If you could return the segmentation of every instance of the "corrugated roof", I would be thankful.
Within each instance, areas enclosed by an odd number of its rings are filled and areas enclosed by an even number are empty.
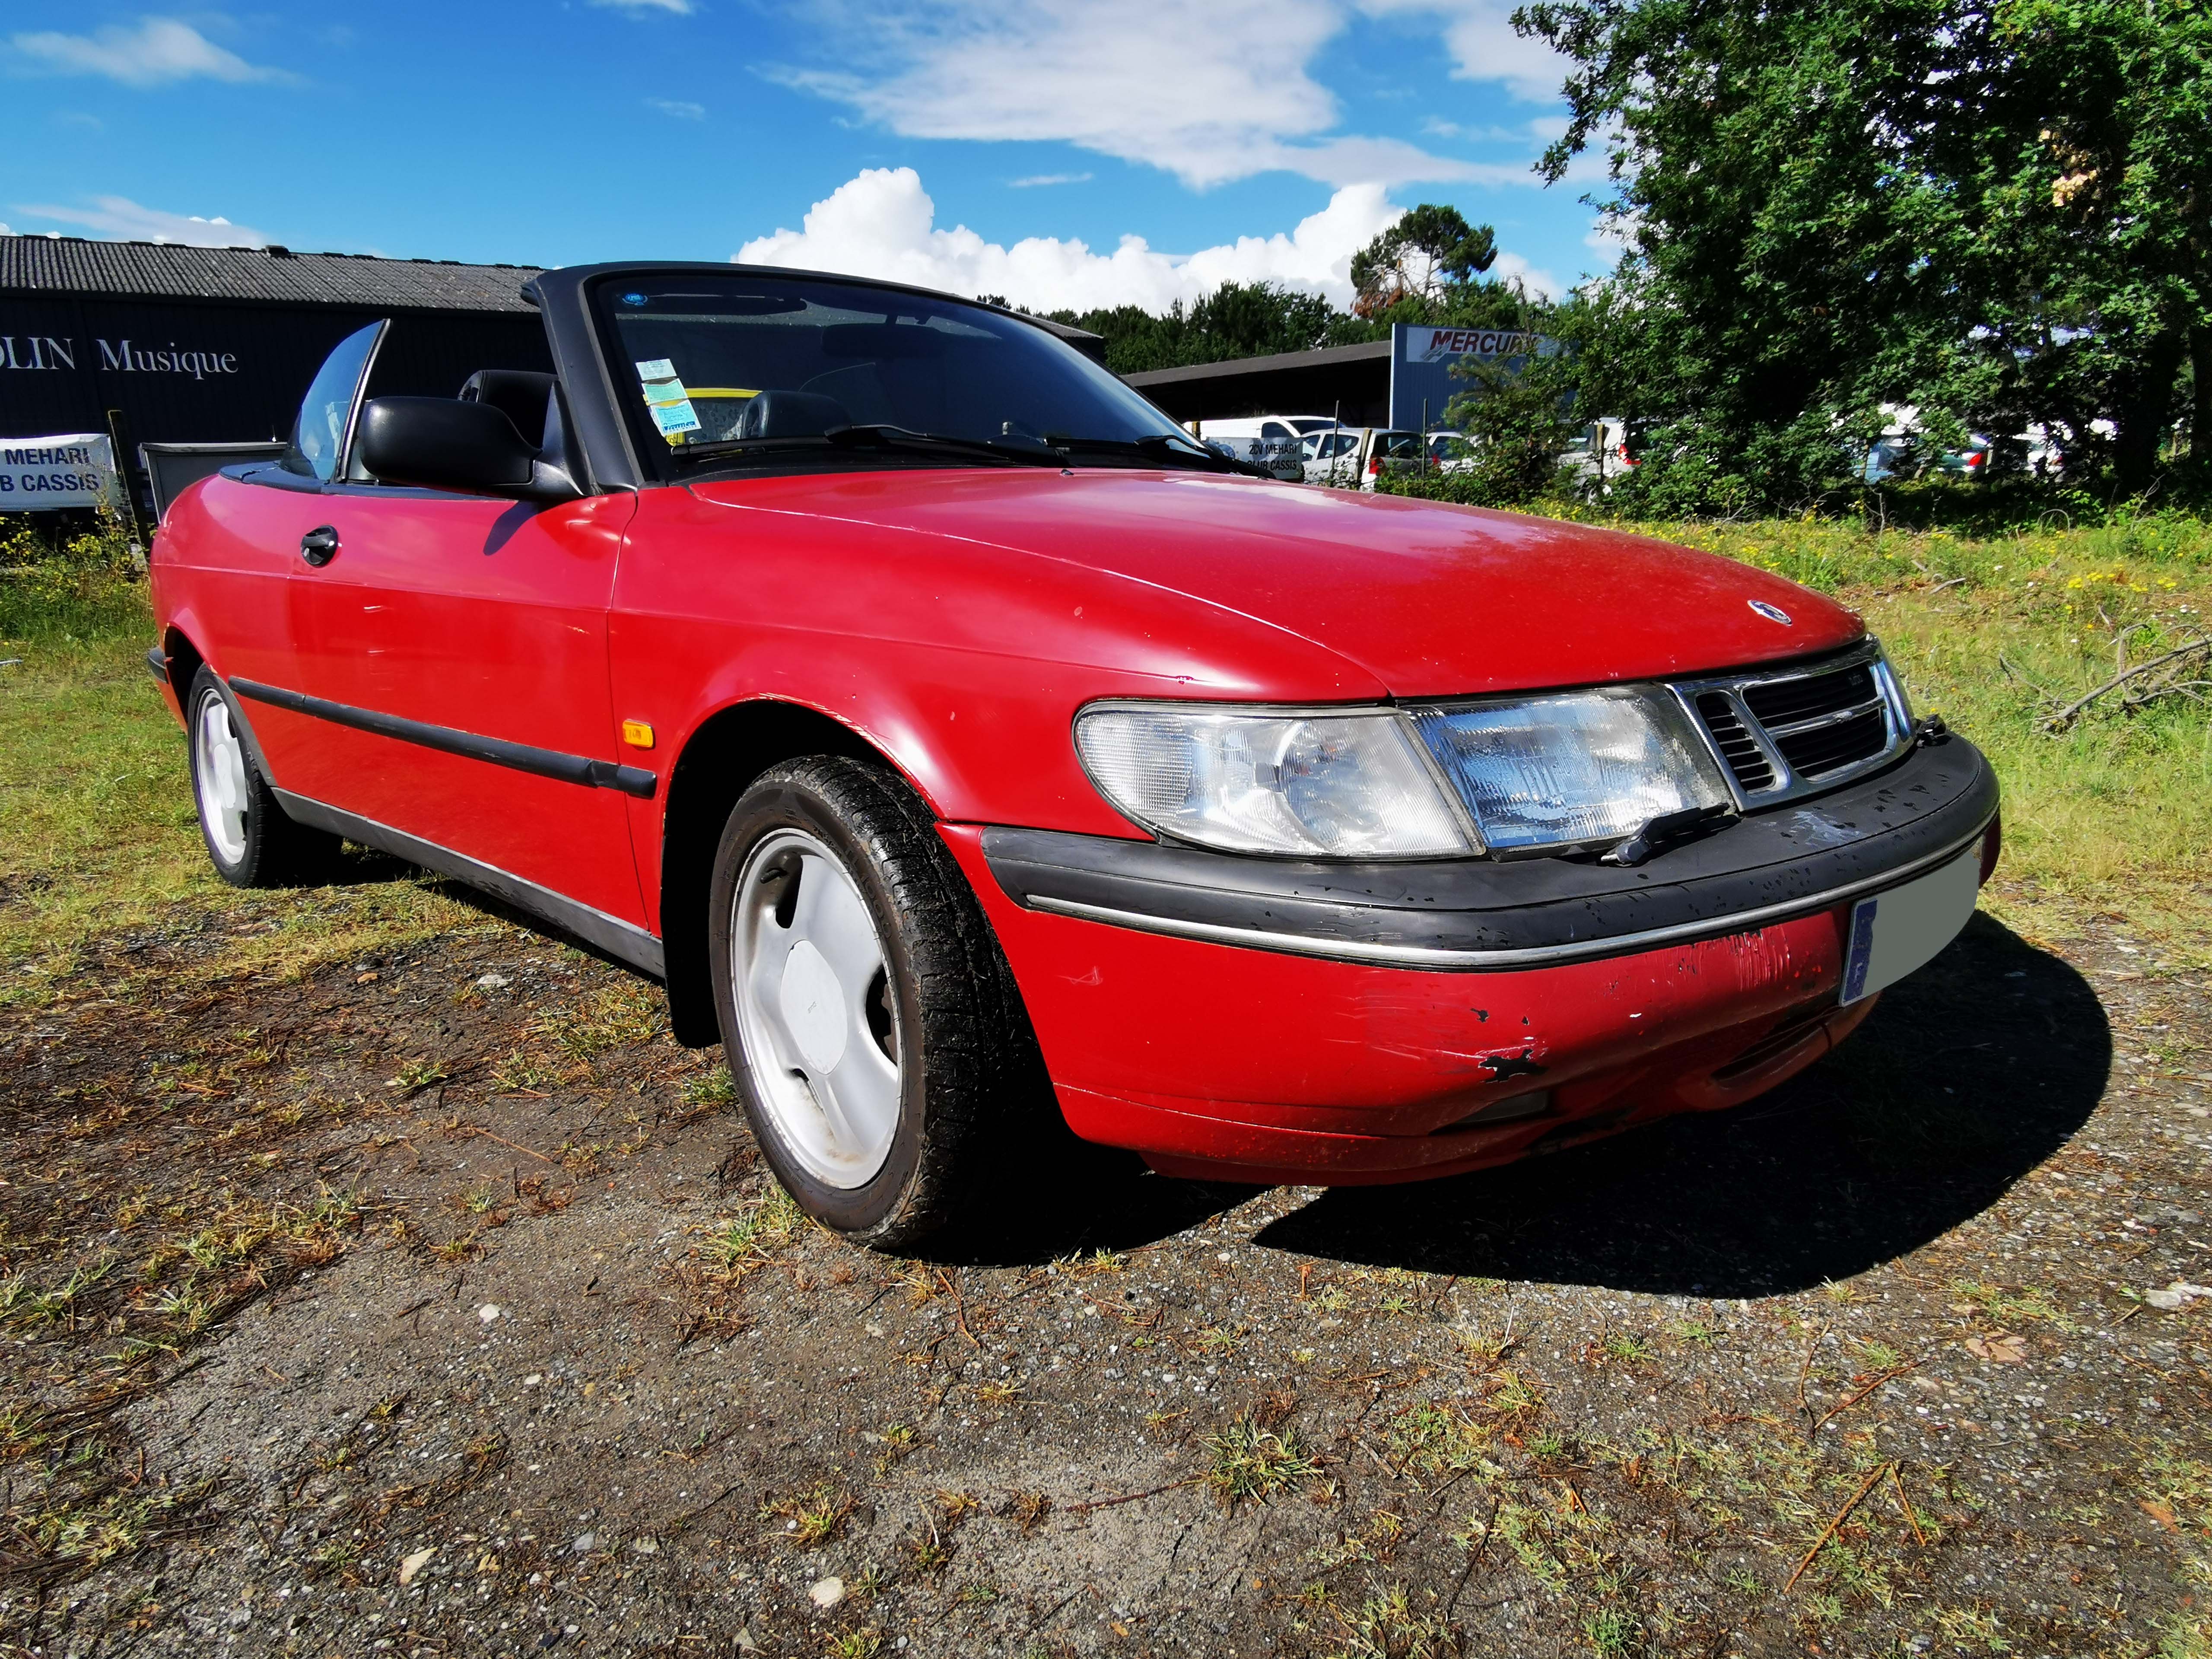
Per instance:
[[[520,313],[533,309],[519,295],[522,283],[538,273],[538,267],[475,264],[325,253],[295,253],[282,248],[222,248],[24,235],[0,235],[0,292],[202,298],[404,308]]]
[[[1346,346],[1225,360],[1211,363],[1135,373],[1125,377],[1128,384],[1138,388],[1234,378],[1242,375],[1333,367],[1371,362],[1387,362],[1392,353],[1392,341],[1383,340]]]

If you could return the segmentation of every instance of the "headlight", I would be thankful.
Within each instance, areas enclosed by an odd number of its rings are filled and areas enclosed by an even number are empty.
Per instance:
[[[1418,748],[1418,740],[1403,716],[1393,711],[1285,713],[1180,705],[1106,705],[1083,710],[1075,722],[1075,743],[1088,773],[1106,798],[1129,818],[1158,833],[1224,851],[1346,858],[1394,858],[1462,854],[1476,849]]]
[[[1691,809],[1728,805],[1733,799],[1710,751],[1670,693],[1655,689],[1620,688],[1415,711],[1420,733],[1459,790],[1491,852],[1509,854],[1599,845],[1631,836],[1656,817]]]

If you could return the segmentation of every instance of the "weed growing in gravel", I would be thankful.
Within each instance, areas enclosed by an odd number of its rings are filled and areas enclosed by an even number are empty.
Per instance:
[[[804,1214],[780,1185],[771,1185],[738,1216],[721,1224],[709,1237],[706,1248],[707,1257],[726,1273],[738,1273],[748,1266],[769,1260],[795,1237],[806,1223]]]
[[[2161,1527],[2186,1539],[2179,1574],[2186,1589],[2179,1607],[2166,1617],[2160,1659],[2212,1659],[2212,1462],[2182,1456],[2164,1447],[2154,1451],[2139,1477],[2140,1506]]]
[[[1352,1613],[1334,1612],[1345,1632],[1335,1650],[1334,1659],[1446,1659],[1462,1651],[1454,1632],[1443,1617],[1415,1610],[1410,1593],[1404,1585],[1395,1585],[1370,1595]]]
[[[1995,1615],[1983,1608],[1938,1609],[1931,1616],[1948,1644],[1959,1651],[1998,1655],[2013,1650]]]
[[[559,1080],[555,1071],[539,1056],[518,1048],[495,1066],[491,1075],[495,1088],[501,1093],[541,1093]]]
[[[404,1065],[387,1086],[402,1091],[402,1098],[409,1097],[451,1079],[451,1073],[438,1060],[413,1060]]]
[[[821,1482],[804,1492],[765,1501],[757,1510],[757,1519],[783,1521],[783,1528],[770,1535],[779,1541],[801,1548],[811,1548],[835,1538],[856,1506],[855,1501]]]
[[[1229,1508],[1247,1498],[1262,1501],[1295,1482],[1316,1478],[1322,1473],[1319,1464],[1311,1459],[1294,1428],[1279,1432],[1263,1429],[1241,1416],[1200,1442],[1209,1461],[1202,1480]]]
[[[1517,1371],[1509,1369],[1498,1370],[1490,1380],[1490,1387],[1486,1403],[1488,1410],[1494,1414],[1511,1420],[1532,1420],[1542,1410],[1542,1397],[1533,1383]]]
[[[665,1024],[663,997],[658,988],[646,982],[624,980],[603,988],[580,1007],[566,1006],[556,1015],[549,1015],[539,1022],[538,1030],[571,1054],[585,1060],[605,1050],[642,1044],[658,1035]]]
[[[1432,1476],[1460,1474],[1483,1467],[1495,1432],[1490,1425],[1478,1421],[1456,1404],[1427,1400],[1405,1408],[1389,1425],[1388,1441],[1397,1469]]]
[[[696,1107],[722,1106],[733,1103],[737,1097],[733,1081],[726,1065],[718,1065],[685,1079],[679,1096],[686,1105]]]
[[[2011,1293],[1990,1285],[1966,1280],[1954,1281],[1951,1289],[2000,1327],[2027,1321],[2049,1321],[2061,1329],[2071,1329],[2071,1324],[2047,1291],[2037,1286],[2024,1286]]]

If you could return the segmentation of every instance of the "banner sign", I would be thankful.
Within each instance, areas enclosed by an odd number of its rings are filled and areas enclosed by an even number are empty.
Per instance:
[[[1405,360],[1411,362],[1429,363],[1450,361],[1463,356],[1484,359],[1523,357],[1538,353],[1542,346],[1551,343],[1548,337],[1526,331],[1449,328],[1409,328]]]
[[[0,439],[0,513],[121,506],[123,499],[118,482],[111,441],[106,434],[75,434],[19,439]]]
[[[1558,339],[1526,331],[1443,327],[1394,325],[1390,388],[1390,426],[1408,430],[1442,426],[1450,400],[1473,388],[1468,377],[1452,374],[1453,367],[1469,360],[1515,374],[1533,357],[1553,356],[1563,348]]]

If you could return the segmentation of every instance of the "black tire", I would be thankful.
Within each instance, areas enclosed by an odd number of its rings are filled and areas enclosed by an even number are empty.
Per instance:
[[[987,1145],[1014,1128],[1012,1095],[1034,1078],[1035,1042],[995,939],[965,878],[939,836],[927,805],[889,769],[848,757],[813,757],[779,764],[763,774],[735,804],[716,852],[708,925],[714,999],[728,1064],[757,1143],[775,1174],[803,1211],[858,1244],[887,1249],[907,1247],[951,1223],[989,1171]],[[780,1132],[744,1043],[732,970],[740,879],[755,848],[785,830],[808,834],[835,854],[865,903],[884,951],[886,994],[896,1011],[890,1034],[880,1039],[897,1066],[898,1119],[878,1172],[856,1187],[832,1186],[810,1174]]]
[[[222,881],[240,888],[264,888],[305,884],[320,879],[331,867],[343,844],[336,836],[295,822],[282,810],[243,734],[243,725],[224,688],[211,671],[203,665],[196,673],[184,703],[191,779],[197,815],[211,863]],[[219,706],[221,721],[234,736],[239,770],[225,784],[218,781],[219,763],[208,756],[210,706]],[[233,834],[233,825],[210,821],[222,816],[219,799],[234,799],[244,809]]]

